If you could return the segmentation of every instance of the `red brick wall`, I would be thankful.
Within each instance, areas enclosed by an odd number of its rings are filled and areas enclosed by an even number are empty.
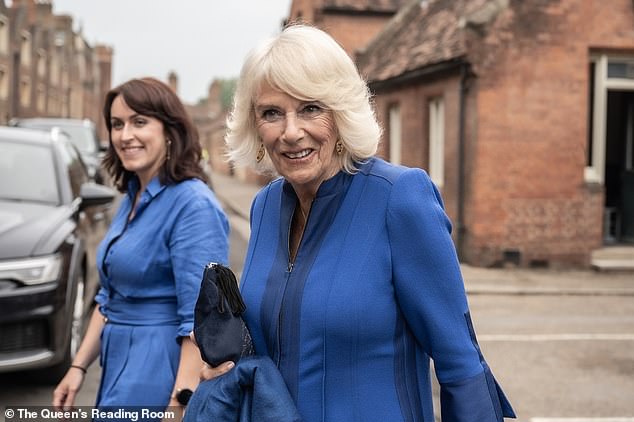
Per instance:
[[[329,33],[333,38],[337,40],[350,56],[354,57],[357,51],[365,46],[384,28],[385,24],[389,21],[389,17],[379,16],[357,16],[330,14],[325,14],[315,23],[322,29]]]
[[[99,85],[98,89],[99,93],[98,106],[98,112],[99,116],[95,122],[97,125],[97,132],[100,139],[105,141],[108,140],[108,134],[104,119],[102,115],[102,110],[106,93],[111,89],[112,83],[112,57],[113,51],[111,48],[104,45],[99,45],[94,48],[96,48],[99,71]]]
[[[0,55],[0,68],[4,73],[4,80],[1,82],[5,84],[5,89],[6,97],[0,97],[0,124],[5,125],[8,123],[11,113],[11,104],[10,100],[11,96],[11,68],[12,64],[7,53],[6,55]]]
[[[482,40],[476,33],[470,34],[473,45],[481,44],[470,57],[477,75],[476,95],[477,107],[468,111],[477,115],[477,124],[470,128],[469,139],[473,159],[467,210],[467,260],[483,266],[499,263],[506,251],[520,251],[522,266],[544,261],[552,265],[588,265],[590,252],[602,245],[603,191],[584,182],[588,125],[588,67],[590,50],[603,48],[620,49],[634,54],[634,14],[632,0],[614,0],[607,2],[580,0],[542,2],[513,2],[513,9],[504,11]]]
[[[429,158],[429,111],[428,102],[435,97],[443,97],[445,110],[445,166],[444,185],[441,190],[445,204],[446,211],[454,224],[457,218],[458,144],[459,87],[460,81],[458,75],[446,79],[431,81],[415,85],[408,85],[386,89],[376,92],[375,101],[377,116],[381,125],[384,129],[383,137],[379,149],[379,155],[389,160],[389,108],[394,104],[399,104],[401,115],[402,145],[401,164],[411,167],[418,167],[428,170]]]
[[[518,258],[521,266],[548,265],[552,267],[588,266],[591,251],[602,246],[604,188],[584,182],[584,173],[587,157],[589,98],[588,68],[591,52],[622,52],[634,56],[634,3],[630,0],[615,0],[608,2],[580,0],[525,2],[516,0],[483,32],[465,30],[470,53],[468,59],[475,73],[466,99],[465,226],[462,256],[464,261],[480,266],[501,265],[511,257]],[[387,126],[389,105],[397,102],[401,106],[403,146],[402,159],[404,165],[428,168],[428,102],[431,97],[442,95],[445,101],[445,185],[442,191],[447,211],[455,225],[458,209],[458,159],[460,76],[443,74],[441,80],[420,80],[407,86],[383,88],[376,92],[377,115],[386,131],[379,153],[385,157],[389,151]]]
[[[224,141],[224,136],[226,132],[226,127],[222,125],[209,133],[208,132],[209,139],[208,150],[210,163],[213,169],[224,174],[231,174],[231,167],[226,157],[226,145]]]
[[[312,24],[327,32],[336,40],[337,40],[351,57],[354,57],[357,51],[367,45],[383,28],[390,18],[390,16],[370,16],[354,13],[325,13],[321,10],[322,2],[318,0],[292,0],[288,21],[293,22],[297,21]]]

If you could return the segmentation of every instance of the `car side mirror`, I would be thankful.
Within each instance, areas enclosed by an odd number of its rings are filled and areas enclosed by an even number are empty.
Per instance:
[[[80,207],[82,210],[87,208],[107,204],[113,201],[115,197],[115,191],[109,187],[91,182],[88,182],[81,185],[80,192],[80,196],[82,201]]]

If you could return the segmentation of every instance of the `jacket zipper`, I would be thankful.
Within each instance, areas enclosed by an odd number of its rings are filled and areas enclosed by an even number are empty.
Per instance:
[[[287,255],[288,259],[285,285],[278,319],[276,340],[277,346],[277,354],[276,365],[278,369],[281,361],[281,337],[283,314],[283,302],[285,298],[286,287],[288,283],[295,265],[295,263],[291,261],[290,243],[292,222],[294,217],[295,212],[294,212],[289,223],[287,241]],[[296,260],[304,238],[304,234],[303,232],[295,255]],[[312,208],[312,203],[304,226],[304,233],[308,226],[308,222]]]
[[[283,304],[285,293],[286,285],[287,285],[294,266],[294,262],[291,262],[290,255],[290,247],[291,227],[294,216],[294,213],[289,223],[287,239],[287,269],[286,274],[285,287],[283,295],[281,299],[282,303],[280,306],[280,311],[278,317],[277,331],[276,338],[277,357],[276,362],[276,366],[279,367],[281,360],[281,336],[282,326],[283,308]]]

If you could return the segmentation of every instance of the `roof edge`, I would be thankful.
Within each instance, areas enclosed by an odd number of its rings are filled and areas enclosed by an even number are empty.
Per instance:
[[[465,55],[443,61],[423,66],[383,80],[368,81],[369,88],[373,91],[378,91],[395,87],[433,76],[437,74],[459,69],[464,65],[469,63]]]
[[[392,16],[396,14],[399,10],[389,9],[357,9],[350,7],[324,6],[321,10],[322,13],[327,14],[353,15],[370,16]]]

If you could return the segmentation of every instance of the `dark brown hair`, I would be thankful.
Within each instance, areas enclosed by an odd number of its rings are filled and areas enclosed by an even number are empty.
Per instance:
[[[119,191],[123,192],[127,191],[129,181],[135,174],[126,170],[113,147],[111,133],[112,128],[111,115],[112,104],[116,97],[121,95],[126,104],[138,114],[159,119],[163,124],[166,138],[171,140],[170,157],[159,170],[159,179],[162,184],[173,184],[187,179],[194,178],[207,182],[207,177],[200,164],[202,152],[197,130],[180,99],[168,85],[154,78],[131,79],[109,91],[106,96],[103,113],[108,131],[110,144],[103,161],[103,165],[113,178],[115,185]]]

